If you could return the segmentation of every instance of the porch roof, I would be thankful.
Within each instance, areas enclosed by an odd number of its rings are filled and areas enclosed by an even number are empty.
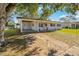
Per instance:
[[[79,24],[79,22],[62,22],[65,23],[75,24]]]
[[[21,19],[23,23],[24,22],[37,22],[48,23],[62,23],[60,22],[47,20],[40,20],[28,19]]]

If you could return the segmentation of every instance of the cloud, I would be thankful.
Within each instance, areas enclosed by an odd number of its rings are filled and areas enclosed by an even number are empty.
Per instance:
[[[68,15],[62,15],[58,18],[61,18],[66,16]]]

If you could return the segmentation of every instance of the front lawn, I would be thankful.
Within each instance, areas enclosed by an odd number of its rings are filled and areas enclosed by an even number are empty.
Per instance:
[[[75,33],[75,35],[79,35],[79,29],[63,29],[58,31],[61,32],[74,35]]]
[[[79,47],[79,29],[60,29],[62,30],[58,30],[53,32],[42,33],[46,35],[47,35],[51,38],[55,38],[54,39],[62,41],[70,45],[74,45]]]

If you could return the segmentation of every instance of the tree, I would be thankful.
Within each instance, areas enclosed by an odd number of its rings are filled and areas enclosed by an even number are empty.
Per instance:
[[[13,9],[14,4],[1,3],[0,6],[0,46],[4,45],[5,39],[4,38],[4,34],[5,26],[7,19],[9,12],[10,14],[11,9]]]
[[[26,3],[22,4],[17,4],[16,11],[15,12],[19,15],[24,17],[24,16],[28,18],[34,18],[39,15],[37,13],[38,8],[38,4],[36,3],[32,4],[34,3],[30,3],[24,4]]]
[[[43,8],[42,7],[42,11],[43,11],[40,15],[39,19],[44,19],[44,20],[48,18],[48,16],[49,16],[53,13],[59,10],[69,12],[67,13],[75,14],[75,11],[79,10],[79,5],[76,3],[67,4],[65,3],[43,3],[39,4],[37,3],[31,4],[33,3],[21,4],[12,4],[14,3],[10,4],[4,3],[2,4],[1,2],[0,7],[0,47],[3,43],[4,41],[5,43],[4,34],[5,24],[7,20],[7,19],[9,16],[8,15],[15,9],[16,9],[15,12],[16,14],[20,14],[22,16],[26,16],[28,18],[36,18],[34,17],[38,16],[38,8],[40,4]]]
[[[42,8],[43,12],[41,16],[42,16],[42,18],[46,19],[47,18],[52,14],[59,10],[62,11],[69,13],[70,15],[73,14],[75,15],[75,13],[78,9],[79,11],[79,5],[76,3],[48,3],[50,4],[46,3],[48,4],[42,4],[43,6],[43,10]]]
[[[79,5],[76,3],[30,3],[28,4],[18,4],[16,8],[16,12],[18,12],[18,14],[22,15],[20,16],[25,16],[27,18],[33,18],[37,17],[39,12],[38,13],[38,9],[40,6],[41,5],[42,9],[41,7],[42,12],[38,18],[39,19],[40,19],[44,20],[42,19],[47,20],[48,17],[55,12],[59,10],[64,11],[70,14],[75,14],[75,11],[79,10]]]
[[[13,20],[9,20],[8,23],[7,21],[5,25],[9,28],[15,28],[14,25],[15,27],[15,22]]]

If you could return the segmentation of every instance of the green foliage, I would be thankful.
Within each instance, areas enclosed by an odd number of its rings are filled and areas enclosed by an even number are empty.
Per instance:
[[[19,33],[18,29],[9,29],[4,31],[5,33],[5,37],[7,37],[19,34]]]
[[[30,18],[34,18],[38,16],[38,9],[40,6],[38,5],[41,5],[42,9],[41,10],[43,11],[40,15],[39,19],[44,19],[44,20],[48,18],[51,14],[59,10],[64,11],[70,14],[75,14],[76,11],[79,10],[79,5],[76,3],[39,3],[41,4],[35,3],[29,3],[25,4],[17,4],[17,5],[16,9],[19,14],[23,16],[25,16]]]
[[[31,17],[29,18],[34,17],[37,15],[38,5],[37,3],[32,4],[34,3],[28,3],[26,4],[17,4],[16,11],[22,16]]]
[[[42,4],[43,9],[42,7],[42,9],[43,13],[42,13],[40,18],[46,20],[47,20],[48,16],[50,16],[53,12],[52,8],[51,10],[51,5],[49,4]]]
[[[8,21],[7,23],[6,21],[6,26],[9,26],[14,27],[15,24],[14,21]]]

